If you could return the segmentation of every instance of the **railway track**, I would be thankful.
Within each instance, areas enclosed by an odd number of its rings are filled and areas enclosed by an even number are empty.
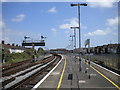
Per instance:
[[[2,72],[8,70],[19,66],[25,63],[31,62],[30,61],[30,59],[26,60],[24,60],[20,62],[10,64],[4,65],[2,67]]]
[[[15,63],[8,65],[8,68],[7,65],[2,67],[3,68],[2,71],[2,75],[3,77],[8,76],[9,76],[20,71],[22,71],[33,66],[46,61],[49,59],[47,58],[51,59],[55,57],[54,56],[50,56],[43,59],[44,60],[39,60],[35,62],[32,62],[32,60],[27,60],[16,63]]]
[[[58,55],[54,55],[50,57],[45,59],[38,63],[39,62],[35,62],[38,64],[35,64],[31,67],[25,69],[9,76],[2,77],[5,79],[2,79],[3,89],[8,90],[22,90],[26,89],[25,90],[29,88],[29,89],[33,87],[37,82],[45,76],[48,72],[49,71],[54,67],[61,58],[62,57]]]

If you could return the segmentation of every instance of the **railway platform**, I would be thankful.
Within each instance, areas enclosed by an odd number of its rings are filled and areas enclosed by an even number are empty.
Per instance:
[[[65,89],[70,90],[75,90],[73,89],[78,90],[120,90],[120,88],[118,82],[115,82],[108,77],[102,73],[92,65],[90,66],[82,60],[82,71],[79,71],[79,63],[78,59],[73,58],[73,56],[69,55],[64,55],[64,58],[55,69],[55,70],[51,71],[53,72],[49,74],[49,76],[40,83],[36,84],[36,87],[32,89],[38,89],[36,90],[50,88],[52,89],[59,90]],[[90,75],[90,79],[89,77]]]

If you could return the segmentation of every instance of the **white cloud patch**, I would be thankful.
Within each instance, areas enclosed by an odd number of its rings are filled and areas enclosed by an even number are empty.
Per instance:
[[[80,26],[81,26],[81,29],[87,29],[87,26],[82,24],[82,22]]]
[[[67,34],[66,37],[70,37],[71,36]]]
[[[52,13],[56,13],[57,12],[56,7],[53,7],[49,9],[48,12]]]
[[[53,32],[57,32],[58,31],[54,28],[51,28],[52,33]]]
[[[20,22],[24,20],[26,16],[27,15],[21,14],[18,15],[14,18],[11,20],[14,22]]]
[[[7,2],[9,0],[0,0],[2,2]]]
[[[110,30],[112,29],[108,28],[105,30],[101,30],[99,29],[92,32],[88,32],[87,34],[84,34],[84,36],[91,36],[102,35],[106,35],[110,33],[112,31]]]
[[[1,20],[0,23],[0,28],[4,28],[6,26],[4,22]]]
[[[65,31],[66,34],[70,33],[70,31]]]
[[[107,25],[109,26],[105,29],[104,30],[98,29],[92,32],[88,32],[87,34],[84,34],[84,36],[89,36],[102,35],[107,35],[111,33],[111,34],[115,35],[114,32],[115,34],[118,30],[117,26],[118,24],[118,17],[114,17],[116,18],[111,18],[106,20],[106,25]]]
[[[6,26],[6,25],[1,19],[0,21],[0,42],[2,39],[2,34],[3,30]]]
[[[88,1],[88,6],[92,7],[93,8],[97,7],[106,8],[110,8],[114,6],[114,4],[115,0],[86,0],[87,3]]]
[[[54,37],[58,36],[57,35],[57,30],[54,28],[49,29],[51,30]]]
[[[64,21],[68,22],[59,26],[61,30],[62,29],[70,29],[70,27],[75,27],[73,26],[78,27],[78,19],[76,18],[70,18],[72,19],[67,19]]]
[[[7,27],[7,25],[2,29],[2,36],[0,36],[0,37],[3,37],[0,39],[5,40],[6,43],[12,43],[15,42],[15,43],[18,43],[21,44],[22,40],[24,36],[28,35],[29,36],[33,38],[38,37],[39,39],[40,35],[42,35],[40,33],[33,33],[33,32],[30,33],[30,32],[25,32],[23,30],[22,31],[20,30],[11,29]],[[1,33],[1,32],[0,32]],[[1,34],[0,35],[1,35]]]
[[[70,27],[78,27],[79,26],[78,23],[78,19],[76,18],[72,18],[70,19],[66,19],[65,21],[66,23],[59,26],[60,29],[70,29]],[[82,30],[83,29],[87,29],[87,26],[86,26],[82,24],[81,25]]]
[[[117,26],[118,24],[118,17],[114,17],[116,18],[112,18],[108,19],[106,24],[109,26]]]
[[[66,37],[69,37],[72,30],[67,31],[69,30],[65,31]]]
[[[1,0],[5,2],[5,1],[8,2],[51,2],[48,0]],[[84,1],[82,0],[68,0],[70,1],[66,0],[52,0],[52,2],[79,2],[77,3],[82,2]],[[94,0],[94,3],[95,2],[108,1],[108,0]],[[93,0],[83,0],[86,1],[93,1]],[[119,0],[115,0],[113,1],[117,1]],[[110,1],[112,0],[109,0]]]
[[[2,39],[6,42],[10,42],[10,38],[8,37],[3,37]]]

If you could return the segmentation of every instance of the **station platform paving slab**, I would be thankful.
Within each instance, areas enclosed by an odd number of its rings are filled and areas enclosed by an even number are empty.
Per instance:
[[[46,89],[44,88],[48,89],[49,88],[51,90],[51,89],[60,90],[120,90],[117,88],[111,83],[102,76],[97,72],[93,69],[87,64],[82,61],[82,71],[79,71],[79,60],[72,57],[74,56],[71,55],[67,55],[63,57],[66,58],[66,66],[65,71],[62,78],[62,82],[60,84],[60,88],[57,88],[60,81],[61,76],[63,69],[65,61],[65,59],[63,60],[62,61],[58,66],[50,75],[50,76],[37,88],[41,90],[42,89]],[[87,73],[84,72],[87,71]],[[90,79],[89,77],[90,74]]]

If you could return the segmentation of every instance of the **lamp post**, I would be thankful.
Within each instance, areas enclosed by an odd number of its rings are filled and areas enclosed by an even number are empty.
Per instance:
[[[79,62],[80,66],[79,71],[83,70],[82,69],[81,62],[81,53],[80,55],[81,51],[81,39],[80,26],[80,6],[87,6],[87,4],[85,3],[81,3],[83,4],[77,3],[79,4],[71,4],[71,7],[78,6],[78,17],[79,29],[79,50],[80,48],[79,57]]]
[[[76,29],[79,29],[79,27],[70,27],[70,29],[74,29],[74,47],[76,50]]]
[[[73,38],[76,37],[74,35],[70,35],[71,38],[72,36],[72,51],[73,51],[73,46],[74,46],[73,42]],[[73,52],[72,52],[72,53],[73,53]]]

